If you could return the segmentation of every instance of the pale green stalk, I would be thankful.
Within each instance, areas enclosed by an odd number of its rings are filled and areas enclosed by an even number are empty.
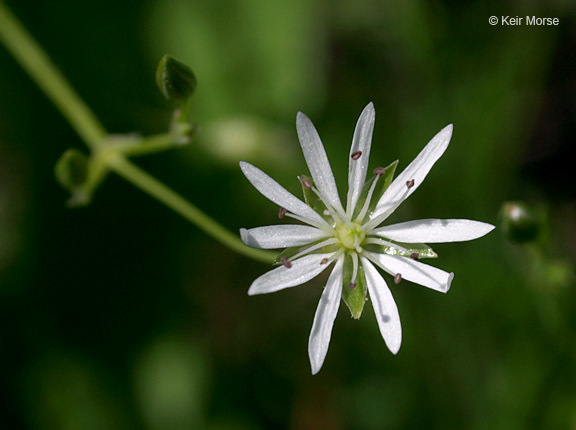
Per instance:
[[[163,203],[170,208],[231,249],[256,260],[271,263],[276,258],[274,253],[248,247],[237,236],[226,229],[178,194],[136,166],[123,156],[120,149],[103,143],[109,136],[94,114],[76,93],[64,77],[52,63],[48,57],[2,1],[0,0],[0,39],[21,65],[58,108],[84,141],[104,163],[109,168],[142,190]],[[150,140],[151,148],[167,145],[167,135],[159,135]]]

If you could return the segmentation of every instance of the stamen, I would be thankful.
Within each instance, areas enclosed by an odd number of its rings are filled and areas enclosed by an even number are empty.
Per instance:
[[[356,253],[352,253],[351,255],[353,266],[353,271],[351,281],[351,283],[356,283],[356,279],[358,271],[358,256]]]
[[[400,284],[400,283],[402,279],[402,275],[399,273],[397,273],[394,277],[394,282],[396,285]]]
[[[298,220],[306,224],[311,225],[315,227],[330,234],[335,234],[335,232],[333,228],[326,222],[321,224],[308,219],[306,219],[290,212],[286,212],[285,216],[288,217]]]
[[[375,187],[381,175],[377,175],[375,179],[370,188],[363,206],[362,209],[358,215],[356,219],[361,223],[368,210]]]
[[[292,264],[284,255],[281,259],[282,265],[288,269],[292,268]]]
[[[405,199],[408,195],[410,191],[411,186],[413,186],[414,179],[407,182],[407,187],[402,195],[397,198],[398,199],[381,206],[388,207],[388,209],[380,214],[380,215],[367,221],[362,227],[365,231],[369,231],[382,223],[389,215],[393,213],[396,209]],[[408,186],[411,181],[412,185]]]
[[[310,189],[312,188],[312,184],[310,180],[308,179],[302,179],[301,182],[302,186],[306,189]]]
[[[350,282],[349,286],[350,290],[353,290],[357,285],[357,283],[351,282]]]
[[[362,151],[357,151],[351,154],[352,161],[353,160],[357,160],[361,157],[362,153]]]
[[[354,249],[360,254],[362,251],[363,250],[361,246],[360,247],[359,238],[356,234],[355,236],[355,240]]]
[[[300,257],[309,253],[325,246],[334,244],[338,242],[339,241],[335,238],[330,238],[323,241],[309,247],[298,253],[292,257],[292,260],[295,260]]]
[[[409,189],[413,187],[415,183],[415,181],[416,180],[412,179],[406,182],[407,189],[408,188]]]
[[[373,173],[378,176],[382,176],[386,174],[386,168],[380,167],[378,167],[374,169]]]
[[[322,265],[327,264],[329,260],[327,259],[329,258],[323,258],[320,263]]]
[[[411,253],[407,249],[397,244],[387,241],[383,239],[379,238],[370,237],[365,240],[365,244],[374,244],[386,246],[397,250],[402,252],[404,255],[408,255]],[[386,254],[389,255],[393,255],[391,254]],[[399,254],[394,254],[397,255]]]
[[[278,218],[282,219],[286,214],[286,209],[283,207],[281,207],[278,213]]]
[[[318,196],[325,206],[336,223],[341,223],[343,222],[351,226],[350,222],[346,220],[346,218],[345,214],[338,213],[337,209],[333,208],[325,199],[323,196],[316,187],[311,187],[312,191]]]
[[[419,261],[419,253],[411,253],[410,256],[410,258],[417,261],[418,259]]]

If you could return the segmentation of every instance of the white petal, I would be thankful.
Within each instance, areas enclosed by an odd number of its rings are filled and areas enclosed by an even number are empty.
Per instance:
[[[270,271],[261,276],[254,281],[249,289],[248,294],[251,295],[271,293],[287,288],[296,286],[304,283],[312,279],[326,269],[331,264],[320,264],[324,258],[330,259],[335,253],[328,253],[326,254],[316,254],[308,255],[291,262],[292,268],[281,266]]]
[[[436,161],[442,156],[449,144],[452,134],[453,126],[450,124],[440,131],[426,146],[405,170],[399,175],[396,178],[385,192],[377,204],[376,208],[370,219],[374,219],[384,214],[388,214],[392,212],[410,195],[419,187]],[[414,179],[414,184],[409,190],[407,187],[407,182]]]
[[[412,243],[434,243],[466,241],[476,239],[481,237],[492,231],[495,227],[490,224],[482,222],[464,219],[423,219],[386,226],[372,231],[373,234],[393,240],[401,242]]]
[[[305,245],[328,236],[327,232],[314,227],[299,225],[277,225],[273,226],[268,226],[249,229],[240,229],[240,233],[242,240],[246,245],[257,248],[268,249],[284,248],[295,246]]]
[[[335,318],[336,318],[340,302],[342,290],[342,274],[343,258],[340,256],[330,276],[324,289],[315,314],[312,328],[309,339],[308,351],[312,369],[312,374],[316,374],[322,366],[328,350],[332,330]]]
[[[249,163],[241,161],[240,166],[243,173],[256,189],[267,198],[278,205],[309,221],[314,225],[326,226],[327,224],[322,217],[306,204],[293,195],[262,171]]]
[[[362,257],[362,263],[365,273],[368,290],[374,309],[381,334],[384,339],[387,346],[393,354],[397,353],[401,345],[402,333],[400,320],[396,304],[390,291],[384,280],[377,270],[366,258]]]
[[[454,274],[446,272],[438,268],[415,261],[407,257],[370,253],[370,258],[380,267],[388,273],[394,276],[399,273],[403,280],[407,280],[438,291],[445,293],[449,290]]]
[[[375,119],[375,113],[372,101],[365,108],[360,116],[356,125],[350,152],[348,181],[347,212],[348,216],[351,216],[363,188],[368,167],[371,144]],[[352,154],[357,153],[359,150],[361,154],[357,160],[352,159]]]
[[[318,189],[326,198],[332,207],[343,214],[343,211],[334,177],[324,148],[320,138],[314,126],[308,117],[302,113],[298,111],[296,124],[298,136],[304,156],[312,177]]]

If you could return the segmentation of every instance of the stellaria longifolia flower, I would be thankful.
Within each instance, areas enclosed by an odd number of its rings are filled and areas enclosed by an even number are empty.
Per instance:
[[[290,217],[308,225],[279,225],[240,230],[242,240],[249,246],[267,249],[286,248],[277,261],[282,265],[255,279],[247,293],[251,295],[269,293],[302,284],[315,277],[333,264],[332,270],[322,294],[314,319],[309,341],[309,354],[313,375],[319,371],[324,361],[330,341],[331,332],[341,299],[348,305],[353,317],[359,318],[367,295],[371,299],[381,334],[389,350],[395,355],[401,346],[401,325],[397,308],[389,288],[376,267],[393,276],[395,284],[404,279],[444,293],[449,290],[454,275],[417,261],[438,255],[425,243],[454,242],[471,240],[484,236],[495,227],[483,222],[461,219],[427,219],[380,226],[421,184],[432,167],[447,149],[452,133],[452,125],[448,125],[435,136],[405,170],[392,181],[397,161],[385,168],[377,167],[370,179],[366,180],[375,115],[373,103],[366,106],[357,123],[350,152],[346,208],[342,204],[327,156],[319,136],[311,121],[302,112],[297,115],[298,136],[311,176],[299,176],[306,203],[294,196],[259,169],[246,162],[239,163],[243,173],[257,190],[280,207],[279,218]]]

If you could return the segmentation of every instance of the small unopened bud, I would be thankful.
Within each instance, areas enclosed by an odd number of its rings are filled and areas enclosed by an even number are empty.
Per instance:
[[[414,252],[416,253],[410,253],[410,258],[414,260],[419,260],[419,253]]]
[[[79,187],[83,186],[87,180],[89,159],[86,155],[75,149],[68,149],[61,157],[58,161],[55,167],[55,175],[60,184],[65,188],[72,191]]]
[[[278,218],[282,219],[286,214],[286,209],[283,207],[282,206],[279,210],[278,214]]]
[[[310,180],[305,178],[301,180],[302,186],[306,189],[310,189],[312,188],[312,184]]]
[[[416,180],[412,179],[406,182],[407,189],[408,188],[409,189],[413,187],[415,183],[415,181]]]
[[[394,282],[396,285],[400,284],[400,283],[402,279],[402,275],[399,273],[397,273],[394,278]]]
[[[292,268],[292,264],[284,255],[281,259],[282,265],[288,269]]]
[[[350,282],[349,286],[350,290],[354,290],[352,289],[356,288],[357,284],[358,283],[352,282]]]
[[[361,156],[362,155],[362,151],[357,151],[351,154],[351,158],[354,160],[358,160]]]
[[[195,75],[188,66],[168,55],[164,55],[158,65],[156,72],[156,82],[161,92],[168,100],[175,101],[182,101],[186,100],[192,95],[196,88],[197,83]]]
[[[321,265],[327,264],[328,262],[328,258],[323,258],[320,262]]]
[[[373,173],[378,176],[382,176],[386,174],[386,169],[382,167],[378,167],[374,169]]]
[[[508,202],[503,205],[501,212],[501,225],[504,233],[509,240],[515,243],[526,243],[536,241],[545,227],[544,216],[542,209],[537,206],[521,202]]]

